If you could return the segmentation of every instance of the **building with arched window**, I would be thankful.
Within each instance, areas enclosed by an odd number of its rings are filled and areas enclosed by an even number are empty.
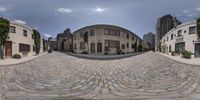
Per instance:
[[[134,33],[126,29],[116,26],[111,25],[107,25],[101,24],[103,25],[95,25],[87,26],[78,30],[74,32],[73,33],[73,48],[75,53],[80,53],[99,54],[119,54],[132,53],[140,51],[143,51],[144,46],[145,47],[144,43],[141,38]]]

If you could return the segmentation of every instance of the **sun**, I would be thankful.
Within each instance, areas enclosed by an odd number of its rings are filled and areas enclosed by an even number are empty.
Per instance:
[[[101,13],[105,11],[105,9],[103,8],[97,7],[97,8],[93,10],[96,12]]]

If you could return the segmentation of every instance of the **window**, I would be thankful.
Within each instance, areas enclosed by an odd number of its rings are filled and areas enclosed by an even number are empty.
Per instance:
[[[178,33],[178,37],[182,36],[182,30],[179,30]]]
[[[176,43],[175,46],[175,51],[179,52],[180,53],[185,50],[185,42],[180,42],[182,43]]]
[[[32,39],[34,39],[34,34],[32,34]]]
[[[167,38],[167,42],[169,40],[168,36]]]
[[[132,44],[132,49],[134,49],[134,44]]]
[[[85,49],[85,43],[84,42],[80,42],[80,49]]]
[[[129,39],[129,34],[127,34],[127,39]]]
[[[125,49],[125,44],[123,44],[121,45],[122,49]]]
[[[94,29],[91,29],[90,32],[90,36],[94,36]]]
[[[134,41],[134,35],[132,38],[132,41]]]
[[[119,36],[120,36],[120,31],[118,30],[108,29],[104,29],[104,34],[106,35]]]
[[[20,43],[19,46],[19,52],[30,52],[30,45]]]
[[[81,39],[83,36],[84,38],[84,33],[82,31],[80,34]]]
[[[23,30],[23,34],[26,38],[27,36],[27,30]]]
[[[127,48],[129,48],[129,43],[127,43]]]
[[[105,35],[109,35],[110,34],[110,30],[108,29],[104,29],[104,33]]]
[[[173,34],[171,34],[171,40],[173,40]]]
[[[110,40],[105,40],[105,47],[115,48],[119,48],[120,46],[120,41]]]
[[[189,34],[195,34],[196,32],[196,27],[194,26],[190,27],[189,28]]]
[[[16,30],[14,26],[10,26],[9,28],[9,32],[12,33],[16,33]]]

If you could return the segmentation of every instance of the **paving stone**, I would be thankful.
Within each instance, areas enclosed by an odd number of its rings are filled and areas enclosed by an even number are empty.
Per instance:
[[[189,97],[187,98],[199,98],[200,88],[199,84],[200,76],[200,66],[185,65],[185,64],[174,61],[156,53],[150,52],[136,56],[118,60],[109,60],[107,61],[82,59],[74,57],[62,53],[56,52],[52,52],[54,53],[44,55],[33,60],[29,62],[26,62],[21,64],[3,67],[0,67],[0,97],[5,94],[5,96],[11,94],[14,96],[26,95],[27,96],[31,95],[44,96],[49,95],[47,96],[69,95],[87,97],[92,99],[99,95],[102,97],[107,95],[118,96],[122,98],[130,98],[135,96],[147,99],[151,98],[161,97],[165,97],[166,99],[174,97],[175,98],[179,98],[184,95]]]

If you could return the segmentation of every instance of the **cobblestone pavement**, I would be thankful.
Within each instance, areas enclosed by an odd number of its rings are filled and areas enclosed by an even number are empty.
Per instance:
[[[67,97],[77,97],[87,99],[106,99],[122,100],[126,99],[141,100],[199,100],[200,98],[200,76],[200,66],[195,66],[183,64],[169,59],[159,54],[151,52],[148,52],[140,55],[118,60],[110,60],[106,61],[94,60],[81,59],[63,54],[64,53],[54,52],[53,53],[44,55],[33,60],[22,64],[2,67],[0,67],[0,100],[4,98],[7,100],[27,100],[21,98],[34,97],[36,98],[32,100],[52,100],[44,98]],[[67,100],[65,99],[51,99],[54,100]],[[38,97],[42,97],[44,99],[35,99]]]

